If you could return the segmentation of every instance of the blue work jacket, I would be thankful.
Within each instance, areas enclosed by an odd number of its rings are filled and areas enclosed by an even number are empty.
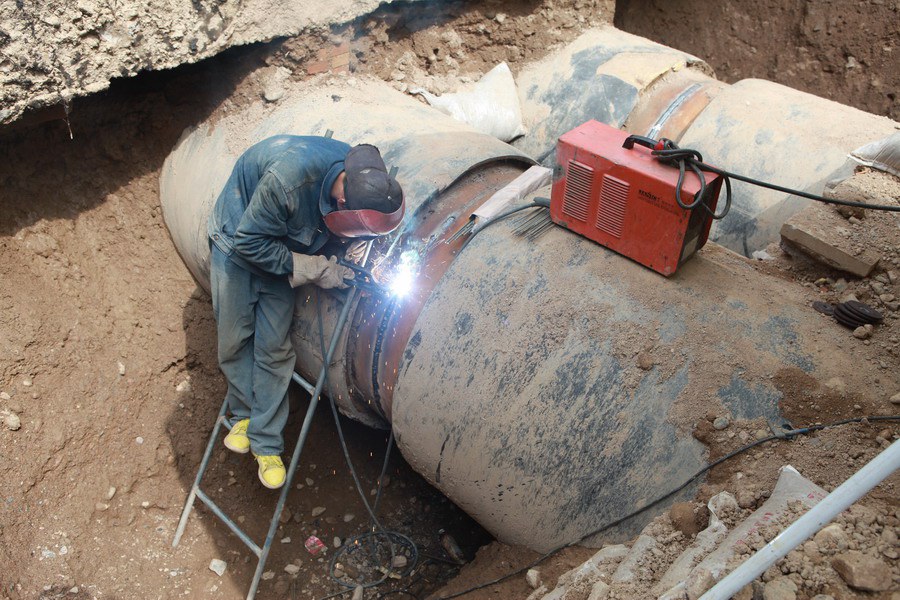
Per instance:
[[[335,180],[344,169],[344,159],[350,148],[348,144],[330,138],[311,136],[280,135],[266,139],[256,144],[241,155],[216,202],[208,222],[208,234],[212,242],[235,263],[257,274],[287,276],[292,273],[293,261],[291,253],[313,254],[321,248],[330,237],[321,215],[320,204],[330,205],[330,192]]]

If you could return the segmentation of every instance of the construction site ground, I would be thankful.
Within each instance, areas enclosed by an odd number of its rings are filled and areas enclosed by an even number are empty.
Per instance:
[[[216,360],[215,326],[209,296],[198,287],[176,253],[160,214],[158,179],[162,163],[186,127],[262,99],[276,72],[298,81],[320,77],[378,77],[404,90],[417,84],[439,94],[478,77],[498,62],[507,61],[513,70],[591,27],[613,22],[612,3],[571,0],[436,3],[434,11],[395,5],[343,28],[228,51],[200,63],[115,81],[109,90],[70,103],[67,118],[44,121],[36,113],[0,132],[0,416],[0,599],[242,598],[256,566],[251,553],[205,509],[195,511],[179,548],[170,547],[175,528],[226,388]],[[723,79],[753,76],[801,85],[803,89],[897,119],[899,8],[891,2],[835,2],[820,26],[812,2],[788,2],[784,14],[763,0],[721,2],[722,32],[695,21],[708,4],[692,0],[662,17],[656,2],[619,3],[616,25],[652,38],[654,20],[666,31],[683,31],[684,44],[659,34],[656,39],[707,58]],[[329,407],[321,404],[269,561],[258,598],[320,598],[341,590],[326,573],[336,540],[366,531],[368,519],[342,455]],[[535,552],[498,543],[393,454],[379,512],[384,525],[412,537],[424,563],[409,580],[391,582],[381,591],[407,589],[410,597],[455,593],[514,571],[539,557]],[[665,547],[650,571],[658,574],[703,522],[701,504],[718,491],[731,491],[747,514],[767,498],[783,465],[790,464],[827,491],[838,485],[900,435],[897,424],[863,421],[798,439],[766,443],[712,470],[693,505],[659,517],[653,529]],[[883,256],[870,278],[852,278],[774,245],[755,268],[776,277],[803,282],[810,301],[837,302],[851,294],[886,311],[887,319],[863,340],[848,329],[841,353],[861,344],[877,347],[878,359],[862,365],[877,383],[880,373],[900,367],[900,313],[884,308],[883,296],[900,296],[900,230],[894,217],[870,216],[847,230]],[[853,591],[829,566],[829,555],[806,547],[763,579],[784,575],[797,581],[797,598],[897,598],[900,581],[897,546],[900,505],[896,474],[863,499],[862,507],[842,521],[856,549],[878,555],[891,570],[894,586],[882,592]],[[783,393],[782,412],[795,426],[900,412],[900,389],[885,395],[831,381],[826,386],[788,369],[770,374]],[[252,460],[217,448],[205,489],[260,542],[276,497],[258,483]],[[699,415],[694,436],[709,446],[710,461],[769,433],[765,422],[721,422],[721,414]],[[365,492],[373,499],[388,433],[342,421]],[[551,590],[557,577],[587,559],[595,550],[575,547],[552,556],[536,567]],[[464,596],[471,599],[526,598],[533,589],[523,574]],[[350,42],[350,67],[313,76],[307,70],[322,48],[338,47]],[[307,399],[294,391],[287,440],[297,434]],[[453,564],[440,542],[442,528],[458,542],[468,564]],[[329,550],[313,556],[303,546],[310,534],[321,538]],[[646,598],[647,586],[613,591],[611,598]],[[208,568],[214,558],[228,564],[221,577]],[[896,180],[879,181],[880,188],[896,195]],[[822,328],[842,327],[822,314]],[[733,40],[755,39],[751,50]]]

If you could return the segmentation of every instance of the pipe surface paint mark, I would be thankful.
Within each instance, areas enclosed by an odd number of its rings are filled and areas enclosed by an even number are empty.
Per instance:
[[[448,433],[445,438],[442,444],[440,452],[438,464],[436,468],[435,477],[435,482],[440,484],[441,478],[441,474],[440,476],[444,452],[448,441],[449,441],[450,434]]]

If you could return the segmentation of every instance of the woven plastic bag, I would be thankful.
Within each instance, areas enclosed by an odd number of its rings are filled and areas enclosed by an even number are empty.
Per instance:
[[[467,123],[477,130],[507,142],[526,133],[523,123],[521,109],[516,85],[508,65],[504,62],[497,65],[482,77],[471,90],[436,96],[420,88],[411,89],[409,93],[422,95],[430,105],[458,120]]]
[[[900,178],[900,132],[896,132],[887,137],[864,145],[850,153],[850,158],[863,165],[887,172]]]

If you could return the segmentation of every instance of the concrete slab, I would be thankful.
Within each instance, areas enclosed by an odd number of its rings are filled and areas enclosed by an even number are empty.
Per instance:
[[[832,207],[817,203],[811,203],[782,225],[780,233],[782,239],[817,260],[832,267],[860,277],[868,276],[879,261],[879,254],[869,248],[864,248],[861,252],[857,251],[851,229],[854,225],[839,214]]]

